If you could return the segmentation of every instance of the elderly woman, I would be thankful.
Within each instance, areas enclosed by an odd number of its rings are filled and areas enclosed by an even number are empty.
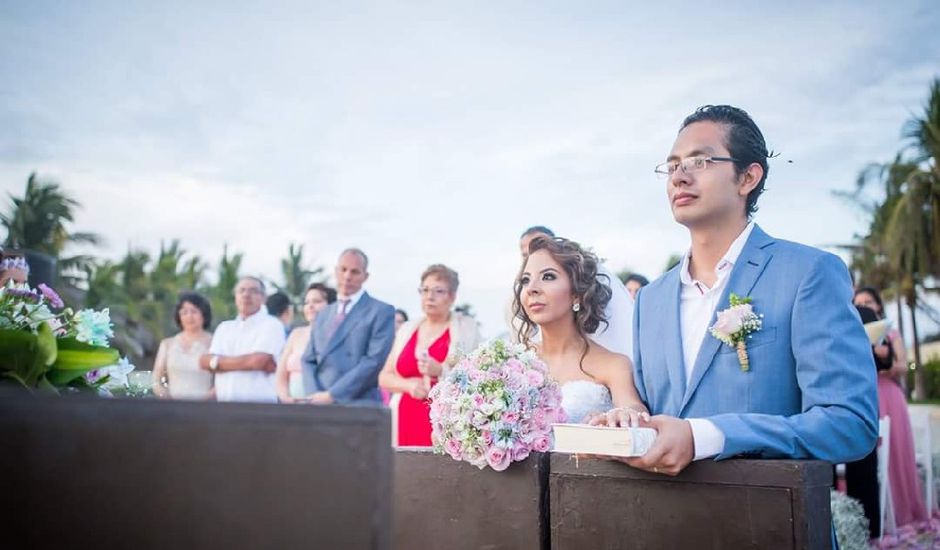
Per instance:
[[[174,312],[174,320],[181,331],[175,335],[161,341],[153,367],[153,390],[155,395],[162,398],[205,400],[214,398],[213,381],[213,373],[199,368],[199,358],[208,351],[212,336],[208,329],[211,324],[211,308],[206,298],[196,292],[186,292],[180,296]]]
[[[292,403],[304,400],[305,395],[303,387],[301,364],[301,357],[308,345],[311,332],[311,326],[315,320],[318,313],[336,300],[336,290],[321,283],[313,283],[307,287],[304,297],[303,308],[302,312],[307,324],[294,328],[289,335],[280,357],[275,374],[275,383],[279,401],[283,403]]]
[[[453,311],[459,280],[455,271],[441,264],[435,264],[426,269],[422,276],[419,291],[424,317],[406,323],[398,330],[392,350],[379,377],[379,387],[394,393],[389,404],[393,412],[393,442],[400,446],[431,446],[430,410],[427,395],[437,380],[456,360],[458,352],[470,352],[479,344],[480,336],[476,320]]]

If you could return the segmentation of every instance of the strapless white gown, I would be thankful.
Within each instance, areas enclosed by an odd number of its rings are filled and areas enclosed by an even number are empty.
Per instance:
[[[568,415],[567,423],[581,423],[590,413],[605,412],[614,407],[609,389],[603,385],[589,380],[576,380],[561,384],[562,407]]]

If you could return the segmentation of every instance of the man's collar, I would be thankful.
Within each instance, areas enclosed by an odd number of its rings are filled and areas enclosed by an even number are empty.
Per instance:
[[[736,263],[746,244],[748,239],[756,226],[754,221],[750,221],[738,237],[732,243],[727,251],[715,266],[716,273],[720,271],[725,263],[732,267]],[[694,282],[689,271],[691,256],[691,247],[683,257],[680,267],[679,275],[681,283],[690,285]]]
[[[266,305],[262,304],[259,310],[253,314],[246,317],[242,317],[239,313],[236,317],[237,320],[243,322],[249,322],[257,318],[261,315],[268,315],[268,311]]]
[[[365,288],[360,288],[357,292],[350,296],[346,297],[338,296],[336,300],[340,301],[344,300],[348,301],[347,309],[358,302],[362,297],[365,293]]]

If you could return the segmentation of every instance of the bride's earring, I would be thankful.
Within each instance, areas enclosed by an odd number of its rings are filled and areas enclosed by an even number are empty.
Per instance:
[[[576,312],[580,311],[580,303],[574,303],[572,307],[572,309],[575,313]]]

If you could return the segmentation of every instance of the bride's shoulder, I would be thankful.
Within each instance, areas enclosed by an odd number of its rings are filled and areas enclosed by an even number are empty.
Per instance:
[[[609,378],[608,374],[622,371],[626,369],[632,369],[632,361],[625,355],[608,350],[599,344],[593,343],[592,350],[595,357],[593,366],[603,378]]]

